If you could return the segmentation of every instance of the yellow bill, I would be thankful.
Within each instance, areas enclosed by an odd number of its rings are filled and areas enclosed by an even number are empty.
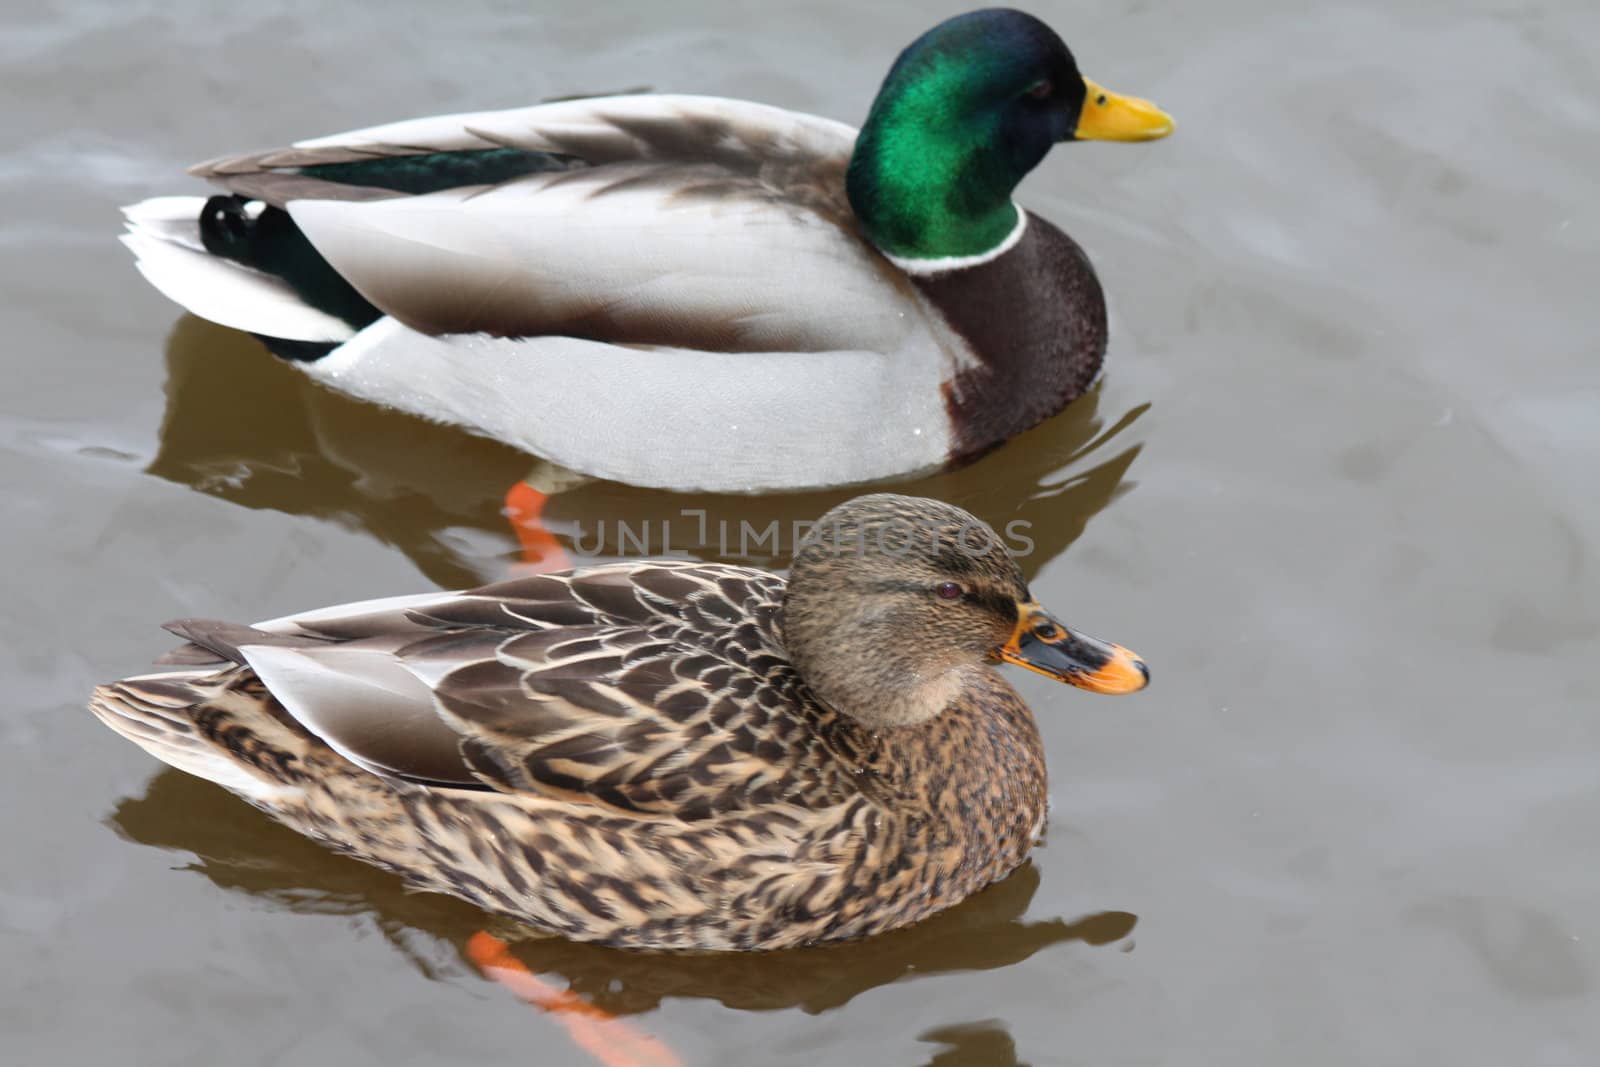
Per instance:
[[[1132,142],[1160,139],[1171,133],[1175,127],[1174,120],[1151,102],[1138,98],[1122,96],[1104,89],[1085,76],[1086,97],[1080,113],[1075,133],[1075,139]]]

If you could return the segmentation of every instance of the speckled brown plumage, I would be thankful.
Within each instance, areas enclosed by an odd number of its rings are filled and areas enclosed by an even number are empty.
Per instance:
[[[1040,739],[1028,707],[985,660],[1013,628],[1027,588],[1003,551],[975,557],[952,540],[961,530],[988,528],[950,505],[879,494],[840,506],[797,560],[793,583],[750,568],[687,562],[624,563],[509,581],[470,592],[373,602],[251,626],[188,621],[171,627],[192,641],[172,657],[177,663],[220,658],[234,665],[125,680],[98,688],[90,706],[104,722],[173,765],[216,780],[300,832],[433,889],[566,937],[626,947],[705,950],[762,949],[857,937],[913,922],[1006,875],[1022,861],[1045,814],[1045,770]],[[884,552],[872,535],[894,518],[909,518],[934,535],[908,552]],[[827,703],[795,666],[796,660],[818,671]],[[911,706],[883,687],[933,696]],[[954,601],[930,591],[953,581],[965,594]],[[880,661],[910,666],[909,676],[879,673]]]

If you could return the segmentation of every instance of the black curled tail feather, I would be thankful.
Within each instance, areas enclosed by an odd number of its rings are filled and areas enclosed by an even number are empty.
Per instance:
[[[359,331],[383,315],[329,264],[295,223],[287,211],[267,204],[252,212],[250,199],[239,195],[221,194],[209,197],[201,209],[198,225],[202,246],[210,254],[280,278],[308,305],[340,319]],[[273,352],[283,358],[301,360],[321,358],[336,345],[317,342],[287,342],[258,334]]]
[[[198,223],[202,244],[206,251],[213,255],[252,265],[251,238],[253,223],[245,211],[247,200],[239,195],[212,195],[203,204]]]

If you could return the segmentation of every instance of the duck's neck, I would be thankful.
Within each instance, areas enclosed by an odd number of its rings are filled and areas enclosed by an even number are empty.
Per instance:
[[[968,683],[968,670],[956,669],[925,673],[902,668],[885,659],[869,664],[849,664],[846,656],[819,662],[806,661],[805,675],[814,695],[834,711],[846,714],[871,730],[913,728],[939,716],[961,696]]]
[[[858,137],[847,173],[847,190],[854,214],[871,243],[898,262],[957,260],[984,261],[1004,252],[1020,235],[1025,217],[1011,199],[1012,190],[1039,158],[1019,159],[1003,144],[997,128],[976,124],[954,127],[939,120],[943,101],[936,85],[919,84],[905,91],[881,93]]]

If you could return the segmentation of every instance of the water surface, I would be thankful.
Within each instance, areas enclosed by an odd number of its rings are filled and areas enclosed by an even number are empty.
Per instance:
[[[1600,545],[1600,314],[1594,296],[1600,162],[1600,10],[1587,3],[1095,3],[1036,5],[1105,85],[1159,101],[1180,119],[1177,136],[1155,145],[1060,148],[1023,186],[1023,199],[1086,245],[1112,298],[1112,358],[1103,386],[1064,415],[966,470],[914,486],[1033,531],[1030,580],[1062,617],[1145,655],[1157,683],[1142,697],[1108,701],[1016,676],[1043,722],[1054,779],[1047,842],[1015,877],[930,923],[864,944],[751,959],[670,961],[544,941],[520,949],[530,965],[662,1037],[690,1063],[1059,1064],[1594,1063],[1600,966],[1600,750],[1596,552]],[[557,1026],[478,978],[460,952],[479,915],[301,841],[214,787],[161,769],[82,710],[92,683],[139,670],[168,643],[153,624],[178,615],[260,618],[334,601],[471,583],[505,574],[515,550],[498,502],[524,463],[513,451],[334,396],[306,383],[244,336],[184,317],[142,282],[115,241],[118,203],[199,188],[180,173],[194,159],[392,119],[630,86],[739,95],[858,122],[893,52],[954,5],[544,4],[114,4],[93,0],[0,14],[8,135],[0,149],[0,278],[5,286],[0,433],[6,611],[0,613],[5,863],[0,864],[0,1032],[16,1061],[235,1064],[586,1063]],[[841,494],[748,501],[677,496],[597,483],[558,500],[554,527],[594,550],[599,521],[661,522],[693,508],[733,522],[814,517]],[[672,547],[710,559],[723,553],[714,538]]]

